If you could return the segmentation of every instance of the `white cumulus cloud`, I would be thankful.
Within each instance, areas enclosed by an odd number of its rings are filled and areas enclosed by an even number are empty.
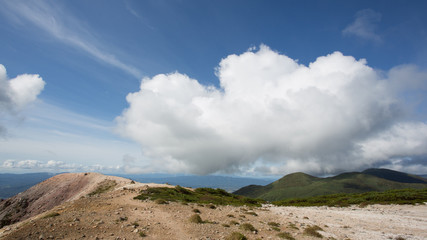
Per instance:
[[[19,75],[12,79],[8,79],[6,69],[1,63],[0,66],[0,114],[14,114],[22,110],[25,106],[34,101],[44,88],[45,83],[42,79],[38,74],[25,74]],[[0,125],[0,130],[5,128]]]
[[[427,156],[427,134],[412,135],[413,133],[427,130],[427,124],[423,122],[406,122],[407,105],[399,94],[410,90],[396,87],[403,86],[408,76],[416,76],[415,82],[426,84],[425,74],[412,67],[395,68],[386,73],[379,72],[369,67],[364,59],[357,60],[338,52],[319,57],[307,66],[262,45],[258,51],[249,50],[241,55],[231,55],[221,60],[216,73],[220,82],[220,88],[201,85],[198,81],[180,73],[161,74],[142,80],[140,90],[126,96],[129,106],[117,119],[117,132],[140,143],[145,157],[152,159],[151,168],[175,172],[188,172],[200,174],[223,172],[253,171],[259,169],[275,174],[297,171],[309,171],[313,173],[323,173],[360,168],[381,164],[396,156]],[[408,143],[401,147],[401,141]]]

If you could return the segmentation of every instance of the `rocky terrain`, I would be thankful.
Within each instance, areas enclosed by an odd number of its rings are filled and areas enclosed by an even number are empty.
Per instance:
[[[267,205],[253,208],[190,203],[186,204],[173,202],[167,204],[148,200],[143,201],[134,199],[141,190],[153,187],[175,187],[167,185],[135,183],[130,180],[93,173],[86,174],[63,174],[50,179],[8,200],[15,206],[19,206],[19,198],[29,198],[25,213],[22,221],[0,228],[0,239],[207,239],[240,239],[231,237],[234,232],[238,232],[250,239],[321,239],[385,239],[427,239],[427,205],[374,205],[363,208],[356,207],[342,208],[318,207],[279,207]],[[38,197],[31,197],[31,193]],[[201,216],[199,220],[195,215]]]

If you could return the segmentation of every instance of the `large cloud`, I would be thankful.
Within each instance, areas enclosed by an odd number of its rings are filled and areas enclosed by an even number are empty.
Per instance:
[[[43,89],[45,84],[45,83],[39,75],[35,74],[25,74],[19,75],[15,78],[11,79],[8,79],[5,67],[0,63],[0,114],[15,114],[24,108],[28,104],[34,101]],[[0,125],[0,134],[4,132],[5,128]]]
[[[150,167],[170,171],[183,171],[201,174],[218,172],[257,171],[278,174],[301,170],[316,173],[324,173],[365,167],[385,163],[391,158],[427,155],[427,134],[420,134],[427,131],[427,124],[422,122],[406,122],[407,109],[400,92],[409,93],[401,86],[418,86],[427,80],[426,75],[412,66],[404,66],[393,69],[386,73],[379,72],[369,67],[364,59],[358,60],[338,52],[318,58],[307,66],[300,64],[295,60],[271,50],[266,46],[261,46],[257,52],[248,51],[240,55],[231,55],[222,60],[216,70],[220,81],[220,88],[202,85],[197,81],[179,73],[165,74],[143,79],[139,91],[128,95],[129,106],[117,120],[119,133],[140,143],[146,157],[153,159]],[[411,84],[403,84],[407,79]]]

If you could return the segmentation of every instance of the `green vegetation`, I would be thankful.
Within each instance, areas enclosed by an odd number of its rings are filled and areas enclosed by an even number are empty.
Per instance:
[[[53,212],[49,213],[42,217],[45,218],[43,219],[55,217],[60,215],[60,214],[56,212]]]
[[[230,225],[239,225],[239,222],[235,221],[236,220],[231,220],[230,223]]]
[[[299,228],[293,223],[289,222],[289,226],[288,224],[289,228],[291,228],[297,230],[299,230]]]
[[[384,169],[369,169],[363,172],[357,172],[345,173],[332,177],[324,178],[320,178],[301,173],[295,173],[287,175],[280,179],[268,185],[264,186],[251,185],[240,189],[233,193],[240,195],[253,198],[258,198],[270,201],[278,201],[293,198],[301,198],[341,193],[360,193],[376,191],[380,192],[397,189],[408,189],[406,188],[418,189],[427,188],[427,180],[420,177],[400,172]]]
[[[199,214],[195,214],[191,216],[189,220],[190,222],[200,224],[204,223],[204,222],[201,218]]]
[[[317,231],[322,231],[323,229],[316,225],[312,226],[310,226],[305,229],[304,230],[304,234],[311,236],[312,236],[320,238],[324,237]]]
[[[417,203],[422,204],[427,201],[427,188],[423,189],[407,189],[393,190],[382,192],[370,192],[358,194],[338,194],[319,196],[307,198],[288,199],[286,200],[273,202],[273,204],[280,206],[339,206],[343,207],[351,205],[361,205],[362,207],[371,204],[415,204]]]
[[[227,240],[247,240],[247,238],[242,234],[238,232],[234,232],[225,239]]]
[[[250,206],[260,206],[265,201],[257,199],[252,199],[247,197],[231,194],[222,189],[198,188],[193,191],[179,186],[174,187],[176,188],[169,188],[165,187],[157,188],[150,188],[146,190],[141,191],[139,195],[133,199],[145,200],[147,199],[156,201],[158,199],[162,199],[165,201],[174,202],[197,203],[202,204],[200,203],[209,204],[208,208],[216,208],[213,204],[218,205],[226,205],[241,206],[245,205]]]
[[[269,226],[276,227],[280,227],[280,224],[276,222],[269,222],[267,223]]]
[[[272,226],[271,229],[275,231],[280,232],[280,228]]]
[[[252,224],[248,223],[244,223],[242,224],[241,224],[239,228],[243,230],[254,232],[257,232],[257,230]]]
[[[292,235],[290,233],[286,232],[280,232],[282,233],[278,233],[277,236],[280,238],[290,240],[295,240],[294,236],[293,238]]]
[[[202,212],[198,209],[193,209],[193,212],[196,213],[200,213]]]
[[[252,211],[247,211],[249,212],[244,212],[244,214],[255,216],[258,216],[258,214],[256,214],[256,213]]]
[[[139,234],[140,237],[146,237],[147,236],[145,232],[144,231],[140,231]]]
[[[155,202],[157,204],[168,204],[168,202],[166,200],[162,199],[156,199]]]
[[[94,191],[88,194],[90,196],[92,196],[107,192],[111,190],[117,185],[116,181],[112,180],[105,180],[103,181],[102,181]]]

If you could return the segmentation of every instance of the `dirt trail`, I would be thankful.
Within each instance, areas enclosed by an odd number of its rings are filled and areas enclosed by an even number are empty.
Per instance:
[[[364,208],[354,207],[339,208],[333,207],[271,207],[270,209],[273,214],[280,216],[284,220],[290,220],[306,225],[317,225],[322,227],[325,231],[324,235],[340,239],[394,239],[400,237],[407,239],[427,239],[427,205],[421,205],[415,206],[411,205],[372,205]]]

